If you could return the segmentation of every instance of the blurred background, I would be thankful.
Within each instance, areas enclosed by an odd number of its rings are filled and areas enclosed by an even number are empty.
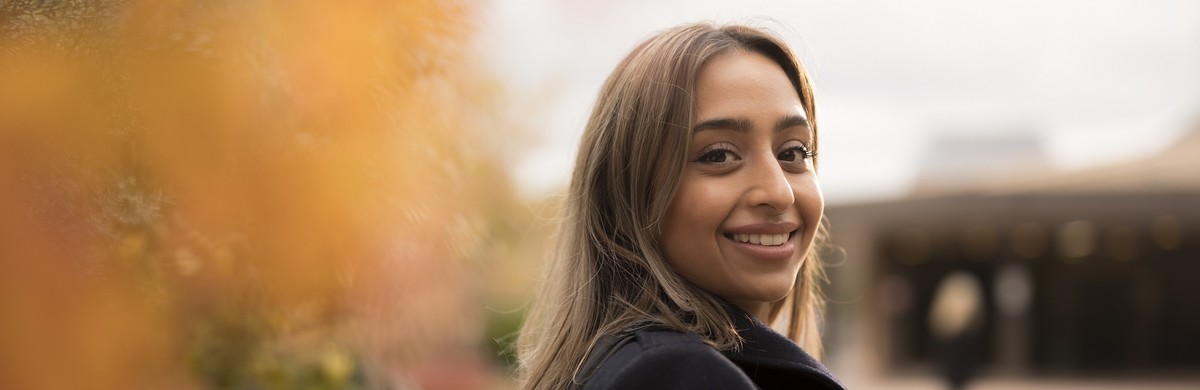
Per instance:
[[[696,20],[743,21],[773,29],[794,45],[815,82],[821,136],[820,175],[836,249],[824,254],[829,267],[826,363],[852,388],[943,388],[950,370],[977,388],[1196,388],[1200,380],[1200,299],[1200,190],[1200,4],[1185,1],[815,2],[620,1],[603,3],[534,1],[493,3],[481,47],[513,95],[532,132],[540,135],[509,162],[522,199],[552,199],[566,184],[579,134],[604,76],[638,42],[663,27]],[[949,342],[938,334],[939,325],[967,315],[962,337]],[[966,277],[972,281],[966,293],[942,284]],[[940,294],[965,302],[941,303]]]
[[[602,81],[627,51],[659,29],[696,20],[741,21],[773,29],[794,46],[815,82],[822,144],[820,175],[836,248],[823,252],[829,271],[825,362],[852,388],[942,388],[951,376],[974,388],[1200,388],[1200,192],[1200,3],[1180,0],[967,2],[942,0],[904,2],[520,1],[61,1],[2,0],[0,18],[0,389],[98,388],[296,388],[511,389],[512,343],[553,238],[558,210],[584,123]]]

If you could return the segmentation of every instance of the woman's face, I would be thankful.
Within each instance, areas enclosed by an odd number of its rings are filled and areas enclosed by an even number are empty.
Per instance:
[[[822,216],[823,202],[810,156],[813,136],[797,92],[780,66],[763,55],[749,51],[732,51],[713,58],[702,68],[697,80],[695,121],[688,157],[678,190],[663,221],[661,238],[667,261],[690,282],[737,305],[765,322],[771,303],[785,297],[793,286]]]

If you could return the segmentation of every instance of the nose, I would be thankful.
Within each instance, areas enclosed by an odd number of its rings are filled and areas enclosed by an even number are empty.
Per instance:
[[[756,166],[748,171],[750,186],[746,196],[747,205],[753,208],[765,207],[776,213],[784,212],[795,203],[795,194],[786,174],[783,169],[773,157],[756,164]]]

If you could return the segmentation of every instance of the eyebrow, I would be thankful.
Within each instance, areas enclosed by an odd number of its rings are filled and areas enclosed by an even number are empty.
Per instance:
[[[749,131],[753,126],[751,121],[746,118],[715,118],[701,122],[693,127],[693,133],[697,133],[701,131],[718,129],[731,130],[744,133]],[[777,132],[794,127],[803,127],[812,130],[807,119],[799,115],[788,115],[777,122],[773,131]]]

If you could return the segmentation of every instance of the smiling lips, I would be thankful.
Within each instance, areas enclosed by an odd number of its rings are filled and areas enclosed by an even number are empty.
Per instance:
[[[799,230],[799,223],[789,222],[781,222],[777,223],[757,223],[731,229],[724,234],[726,238],[740,245],[761,248],[765,250],[772,248],[771,253],[790,250],[791,245],[785,245],[791,242],[793,237]]]
[[[781,245],[787,241],[790,234],[788,232],[783,234],[732,234],[732,238],[738,242],[763,245],[774,246]]]
[[[799,223],[783,222],[781,223],[764,223],[740,226],[726,231],[723,236],[733,242],[735,248],[751,257],[766,260],[782,260],[794,257],[797,244],[794,239],[800,228]]]

